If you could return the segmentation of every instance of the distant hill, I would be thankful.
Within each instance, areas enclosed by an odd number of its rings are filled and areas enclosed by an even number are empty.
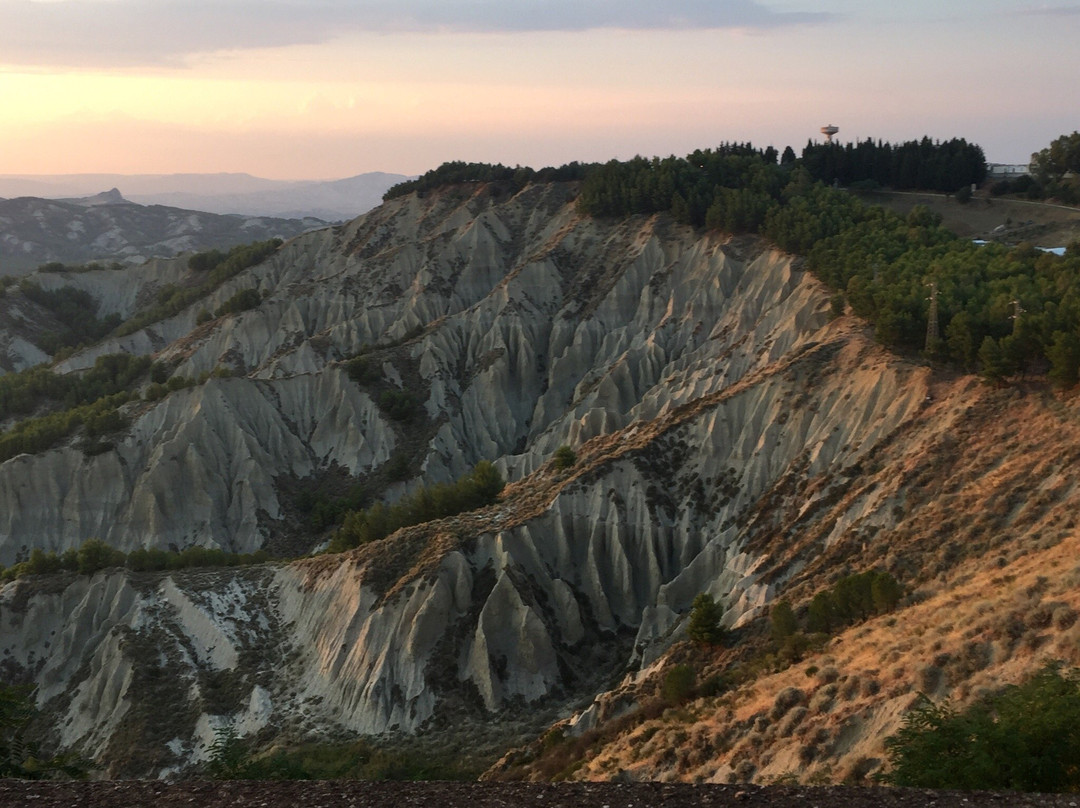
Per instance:
[[[151,257],[171,257],[187,252],[229,247],[275,237],[290,238],[306,231],[327,225],[325,221],[315,218],[277,218],[262,216],[225,215],[158,205],[146,206],[128,201],[115,189],[84,198],[50,200],[34,197],[0,200],[0,274],[24,274],[45,263],[84,264],[92,261],[131,263],[140,263]]]
[[[343,179],[327,181],[280,181],[233,173],[213,174],[139,175],[101,174],[58,175],[0,175],[0,197],[32,196],[51,199],[92,196],[107,188],[118,188],[128,200],[145,205],[164,205],[221,214],[237,214],[295,218],[316,217],[330,222],[351,219],[377,206],[387,188],[409,178],[405,175],[374,172]]]

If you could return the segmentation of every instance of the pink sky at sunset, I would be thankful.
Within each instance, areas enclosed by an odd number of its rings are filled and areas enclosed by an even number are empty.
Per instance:
[[[1058,135],[1080,128],[1079,5],[980,0],[943,4],[914,0],[895,12],[891,2],[732,2],[613,3],[600,0],[506,3],[415,0],[400,3],[327,1],[308,5],[277,0],[163,3],[159,0],[0,0],[0,174],[246,172],[270,178],[336,178],[373,170],[416,174],[450,159],[542,165],[649,154],[682,154],[729,139],[800,148],[827,122],[841,126],[840,139],[962,136],[982,144],[990,161],[1021,162]]]

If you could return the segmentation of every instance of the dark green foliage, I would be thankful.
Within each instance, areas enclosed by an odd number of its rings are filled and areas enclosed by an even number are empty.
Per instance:
[[[217,780],[313,780],[346,779],[373,781],[476,780],[482,768],[475,770],[465,761],[421,752],[380,748],[367,741],[339,744],[306,744],[286,749],[279,749],[268,755],[256,756],[253,742],[238,737],[234,729],[230,727],[216,733],[206,768],[207,775]]]
[[[214,316],[219,317],[229,314],[242,312],[257,307],[260,303],[262,299],[257,289],[253,288],[247,288],[236,293],[229,298],[215,311]]]
[[[123,428],[126,422],[115,410],[130,399],[128,393],[119,393],[112,396],[104,397],[93,403],[18,422],[10,429],[0,434],[0,462],[22,453],[34,454],[53,448],[71,436],[81,425],[88,425],[87,437],[94,437],[106,431]]]
[[[903,594],[901,585],[888,573],[877,570],[868,571],[843,577],[829,590],[817,593],[812,600],[808,612],[808,630],[813,633],[827,633],[849,624],[891,611],[896,608]]]
[[[722,645],[726,639],[728,633],[722,624],[723,610],[722,606],[709,595],[703,593],[696,596],[692,604],[689,620],[687,626],[687,635],[690,640],[700,645]]]
[[[590,215],[608,217],[663,212],[670,212],[678,222],[700,226],[730,228],[734,232],[756,232],[779,199],[787,172],[768,159],[767,150],[759,150],[748,144],[723,144],[716,149],[696,151],[685,158],[652,158],[636,157],[627,162],[612,161],[591,169],[584,180],[578,200],[579,210]]]
[[[25,279],[19,283],[19,290],[28,298],[51,312],[62,325],[61,330],[46,335],[40,342],[40,348],[53,355],[62,348],[95,342],[117,327],[122,320],[117,313],[98,320],[98,303],[88,292],[70,287],[47,291],[32,281]]]
[[[225,257],[211,268],[200,271],[197,285],[183,287],[167,286],[159,293],[157,302],[154,306],[125,322],[114,332],[118,337],[131,334],[155,322],[172,317],[211,293],[226,281],[247,269],[262,263],[275,253],[282,244],[281,239],[271,239],[264,242],[257,242],[232,248]]]
[[[460,161],[445,162],[437,168],[429,171],[417,179],[403,182],[391,187],[383,196],[384,201],[414,193],[422,195],[427,191],[458,184],[484,182],[509,183],[515,192],[531,182],[545,183],[582,180],[591,166],[575,162],[556,168],[550,167],[537,170],[519,166],[511,168],[500,164],[468,163]]]
[[[1032,162],[1036,176],[1041,180],[1045,181],[1060,180],[1070,172],[1075,175],[1080,174],[1080,132],[1075,131],[1069,135],[1063,135],[1055,140],[1046,148],[1032,155]]]
[[[379,383],[384,377],[382,366],[377,360],[363,355],[359,355],[350,360],[345,364],[346,372],[353,381],[363,385],[371,385]]]
[[[798,623],[793,609],[787,600],[782,600],[773,605],[770,611],[770,631],[772,639],[778,646],[782,646],[786,640],[794,635],[798,629]]]
[[[987,170],[984,153],[979,145],[967,143],[963,138],[940,142],[924,137],[920,140],[895,144],[867,139],[858,143],[808,143],[802,154],[802,164],[814,179],[829,183],[835,180],[846,186],[856,182],[871,180],[879,185],[901,190],[920,189],[952,193],[963,187],[981,183],[985,179]]]
[[[495,501],[505,484],[500,474],[490,462],[482,461],[474,467],[472,472],[454,483],[423,487],[391,506],[378,503],[366,510],[349,512],[330,544],[329,552],[339,552],[384,538],[399,529],[490,505]]]
[[[936,789],[1005,790],[1040,792],[1080,791],[1080,678],[1075,670],[1064,673],[1059,665],[1048,665],[1023,685],[1008,687],[960,712],[947,705],[935,705],[926,698],[906,716],[901,731],[885,740],[890,762],[889,780],[893,785]]]
[[[125,554],[97,539],[89,539],[77,550],[69,550],[58,556],[55,552],[46,553],[36,548],[32,553],[29,560],[6,569],[0,576],[0,580],[10,581],[26,575],[41,575],[68,572],[90,575],[103,569],[122,566],[136,572],[180,570],[194,568],[232,567],[264,563],[270,560],[269,554],[264,551],[248,554],[235,554],[216,548],[190,547],[180,552],[141,548]]]
[[[420,408],[416,398],[409,391],[385,390],[380,395],[378,401],[379,408],[389,417],[396,421],[403,422],[411,420]]]
[[[982,370],[983,377],[992,382],[1000,384],[1012,371],[1011,363],[1003,350],[999,341],[990,336],[985,336],[979,349],[978,357]]]
[[[126,421],[116,409],[134,397],[134,388],[152,366],[149,357],[135,357],[128,354],[112,354],[97,358],[93,367],[80,376],[73,374],[59,376],[42,367],[0,377],[0,418],[12,415],[26,415],[48,409],[55,410],[19,422],[0,436],[0,462],[21,453],[37,453],[53,447],[83,427],[87,437],[94,438],[126,428]]]
[[[670,669],[665,676],[661,688],[661,696],[666,703],[673,706],[681,704],[693,696],[696,682],[696,673],[690,665],[684,664],[677,664]]]
[[[808,612],[807,620],[808,630],[813,633],[829,633],[841,622],[836,612],[835,600],[830,592],[818,592],[812,600]]]
[[[216,249],[194,254],[188,258],[188,268],[193,271],[200,272],[208,271],[215,268],[222,263],[228,258],[228,254]]]
[[[554,465],[557,470],[566,470],[574,466],[577,461],[577,456],[573,449],[566,445],[561,445],[555,452],[553,456]]]
[[[42,752],[38,744],[27,739],[27,730],[37,711],[33,701],[33,689],[25,686],[10,686],[0,682],[0,778],[38,779],[81,779],[87,777],[87,767],[83,762],[68,756],[49,756]]]
[[[1047,357],[1050,363],[1049,377],[1054,386],[1060,389],[1067,389],[1075,386],[1080,380],[1080,337],[1074,332],[1057,331],[1053,335],[1052,342],[1047,352]]]
[[[98,539],[89,539],[82,544],[77,553],[77,571],[81,574],[90,575],[105,568],[123,566],[125,562],[125,556],[122,552],[115,549]]]

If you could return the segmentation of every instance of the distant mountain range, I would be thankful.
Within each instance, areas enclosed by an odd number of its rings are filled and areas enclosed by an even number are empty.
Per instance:
[[[130,264],[143,262],[152,257],[168,258],[189,252],[228,247],[276,237],[287,239],[312,229],[326,226],[327,222],[316,217],[286,218],[252,215],[222,214],[158,205],[140,205],[125,199],[118,189],[114,189],[85,198],[51,199],[24,196],[0,201],[0,275],[24,274],[43,264],[57,262],[69,265],[78,265],[93,262]]]
[[[150,175],[94,174],[48,175],[0,175],[0,198],[31,197],[54,199],[88,197],[116,187],[127,200],[144,205],[162,205],[221,214],[236,214],[296,218],[313,217],[328,221],[348,220],[380,204],[385,191],[391,186],[410,178],[405,175],[373,172],[333,181],[285,181],[265,179],[241,173]]]

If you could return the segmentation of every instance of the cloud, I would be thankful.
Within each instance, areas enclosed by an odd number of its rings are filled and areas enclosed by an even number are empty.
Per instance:
[[[781,12],[757,0],[527,0],[512,3],[504,0],[109,0],[0,0],[0,63],[83,67],[181,63],[189,55],[218,51],[319,43],[348,32],[402,33],[407,32],[512,33],[550,31],[568,32],[601,29],[658,30],[701,29],[768,29],[830,21],[835,15],[823,12]]]

